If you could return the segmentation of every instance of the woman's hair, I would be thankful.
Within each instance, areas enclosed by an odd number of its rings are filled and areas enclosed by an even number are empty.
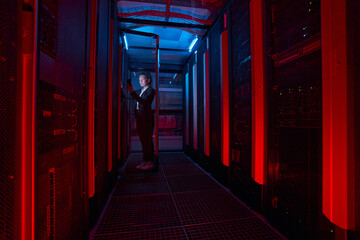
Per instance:
[[[147,77],[146,78],[150,80],[149,83],[150,86],[152,83],[152,78],[150,73],[148,72],[141,72],[139,76],[143,75]]]

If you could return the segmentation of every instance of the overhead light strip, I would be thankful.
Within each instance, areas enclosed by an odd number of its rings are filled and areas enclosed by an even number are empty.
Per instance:
[[[192,42],[190,45],[189,50],[189,52],[191,52],[194,46],[198,40],[198,39],[197,35],[196,37]]]
[[[126,50],[128,50],[128,44],[126,36],[125,32],[123,36]]]

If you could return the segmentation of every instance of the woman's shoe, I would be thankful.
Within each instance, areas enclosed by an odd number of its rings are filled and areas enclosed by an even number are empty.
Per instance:
[[[150,160],[149,162],[145,162],[145,163],[141,169],[142,170],[149,170],[153,168],[154,166],[152,162]]]
[[[142,169],[142,167],[144,167],[146,163],[147,162],[142,161],[139,165],[136,166],[136,169]]]

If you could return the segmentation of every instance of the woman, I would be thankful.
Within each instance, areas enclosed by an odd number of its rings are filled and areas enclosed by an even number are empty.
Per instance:
[[[143,170],[149,170],[154,168],[153,157],[153,153],[154,149],[152,139],[153,130],[154,126],[154,118],[153,113],[151,107],[155,94],[155,90],[151,86],[151,77],[149,73],[141,73],[139,77],[139,82],[142,88],[136,91],[135,92],[130,81],[130,85],[127,85],[127,89],[129,90],[131,95],[136,101],[135,109],[134,113],[136,121],[136,126],[142,147],[143,157],[143,162],[135,168]]]

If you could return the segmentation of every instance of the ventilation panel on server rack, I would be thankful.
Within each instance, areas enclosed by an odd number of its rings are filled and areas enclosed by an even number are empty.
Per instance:
[[[283,223],[283,227],[291,234],[298,232],[305,234],[315,226],[319,226],[320,221],[318,217],[321,210],[320,201],[321,197],[322,125],[321,66],[320,35],[320,1],[308,1],[304,0],[290,3],[277,3],[271,8],[273,16],[272,27],[272,44],[273,56],[272,83],[269,87],[271,106],[269,110],[272,117],[270,122],[271,130],[270,148],[274,149],[270,156],[269,167],[270,171],[269,186],[273,186],[270,197],[276,217]]]
[[[250,13],[250,4],[247,2],[234,1],[231,5],[230,20],[229,20],[231,35],[231,42],[232,68],[231,92],[232,100],[231,104],[232,108],[231,131],[231,148],[230,173],[230,181],[233,191],[237,193],[245,203],[254,208],[259,209],[261,205],[261,191],[260,186],[252,177],[252,86],[252,59],[250,31],[250,16],[255,13]],[[260,18],[260,14],[254,17]]]
[[[52,1],[40,1],[39,6],[39,46],[38,57],[39,61],[38,72],[38,78],[36,84],[36,144],[35,149],[37,158],[36,171],[37,193],[38,208],[36,214],[37,235],[39,239],[52,238],[62,239],[79,237],[82,227],[79,222],[84,220],[81,209],[76,207],[84,204],[83,191],[81,181],[74,181],[74,176],[85,177],[82,168],[82,152],[83,120],[84,80],[84,66],[83,61],[86,49],[84,43],[86,39],[85,33],[86,23],[80,19],[85,19],[85,9],[79,10],[79,6],[73,6],[72,11],[68,11],[69,1],[57,4]],[[71,33],[77,32],[76,39]]]
[[[15,44],[17,40],[17,1],[12,1],[3,6],[0,11],[1,17],[0,31],[2,32],[0,39],[0,51],[1,55],[0,68],[0,134],[0,157],[1,161],[0,168],[0,187],[1,191],[0,204],[0,239],[14,239],[16,235],[16,200],[17,192],[16,181],[19,177],[16,172],[16,167],[18,163],[16,160],[15,138],[16,134],[16,108],[17,104],[16,97],[16,89],[18,80],[17,77],[17,56],[18,46]]]

